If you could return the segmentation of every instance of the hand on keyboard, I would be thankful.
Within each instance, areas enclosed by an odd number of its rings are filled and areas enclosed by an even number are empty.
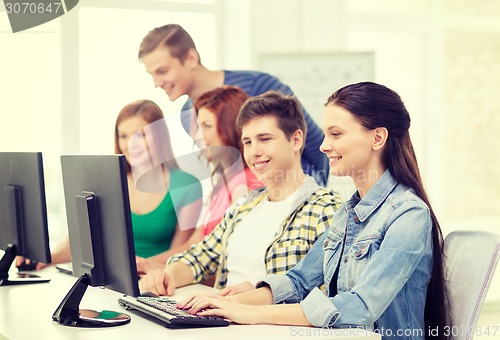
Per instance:
[[[160,296],[169,296],[173,295],[176,288],[176,284],[174,279],[172,275],[165,272],[164,269],[156,269],[151,271],[142,277],[139,282],[139,287],[141,291],[148,291]]]
[[[203,301],[207,298],[225,299],[230,300],[229,298],[226,298],[220,295],[218,291],[212,291],[200,290],[202,291],[197,291],[181,300],[177,305],[177,307],[182,309],[189,310],[193,308],[193,306],[196,306],[199,302]]]
[[[163,297],[151,298],[153,297],[138,297],[138,301],[139,301],[149,306],[165,312],[172,315],[176,316],[180,316],[193,317],[193,315],[182,309],[177,307],[177,302],[169,298]]]
[[[208,297],[212,297],[218,299],[222,297],[227,297],[226,301],[232,301],[229,297],[249,291],[256,289],[250,282],[246,281],[239,284],[227,287],[219,291],[197,291],[183,299],[179,302],[178,306],[179,308],[190,309],[194,306],[199,302]]]
[[[228,298],[220,297],[217,298],[213,297],[208,297],[196,304],[190,311],[198,316],[207,317],[220,317],[233,322],[241,324],[256,324],[269,322],[265,319],[267,315],[262,311],[267,307],[260,305],[257,306],[253,305],[247,305],[228,301]]]

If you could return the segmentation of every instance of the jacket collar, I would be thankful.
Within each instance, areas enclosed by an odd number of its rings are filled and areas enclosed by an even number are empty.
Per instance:
[[[381,177],[377,181],[362,199],[360,199],[359,193],[356,191],[348,202],[348,206],[353,207],[357,217],[362,223],[382,204],[397,185],[398,183],[392,176],[389,170],[385,170]]]

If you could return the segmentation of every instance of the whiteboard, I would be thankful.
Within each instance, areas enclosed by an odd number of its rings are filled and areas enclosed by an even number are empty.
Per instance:
[[[258,58],[259,69],[277,77],[285,84],[289,86],[314,120],[320,125],[324,104],[328,97],[336,90],[345,85],[362,81],[374,81],[374,52],[329,52],[327,53],[298,53],[260,54]]]
[[[327,53],[313,53],[259,54],[259,69],[277,77],[285,84],[289,86],[313,119],[321,127],[322,114],[326,100],[334,91],[346,85],[362,81],[374,81],[375,74],[374,69],[374,52],[331,52]],[[330,176],[327,187],[335,189],[344,200],[349,198],[356,189],[350,177],[340,177]]]

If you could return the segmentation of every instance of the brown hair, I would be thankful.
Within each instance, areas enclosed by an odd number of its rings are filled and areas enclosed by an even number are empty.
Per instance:
[[[123,107],[117,117],[115,125],[115,134],[114,138],[115,144],[115,154],[121,154],[123,150],[120,150],[118,138],[118,127],[123,121],[136,116],[140,117],[149,123],[152,123],[159,120],[164,119],[163,112],[157,104],[150,100],[143,99],[132,102]],[[165,159],[169,160],[166,164],[167,168],[171,169],[178,168],[174,155],[170,141],[169,132],[166,123],[161,131],[155,130],[155,133],[162,134],[161,138],[157,135],[152,137],[159,140],[167,141],[167,143],[163,143],[162,148],[166,155]],[[130,172],[131,170],[130,164],[127,161],[127,171]]]
[[[192,49],[195,50],[198,55],[199,61],[201,65],[201,59],[196,49],[195,43],[190,35],[178,24],[168,24],[160,27],[157,27],[150,31],[148,33],[143,39],[140,45],[138,55],[139,60],[141,60],[143,56],[150,53],[155,50],[158,46],[162,45],[168,48],[172,56],[180,60],[181,64],[183,64],[187,55],[188,51]]]
[[[269,91],[259,95],[248,99],[241,108],[237,120],[237,125],[241,128],[252,119],[264,116],[272,116],[276,118],[278,123],[278,127],[283,131],[289,141],[291,137],[297,130],[302,130],[304,138],[304,142],[300,151],[303,151],[305,143],[305,137],[307,133],[307,126],[301,105],[294,96],[286,95],[277,91]]]

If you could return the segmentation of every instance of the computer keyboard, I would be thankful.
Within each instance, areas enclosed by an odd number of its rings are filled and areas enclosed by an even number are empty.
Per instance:
[[[118,300],[118,303],[128,309],[135,309],[154,317],[164,322],[166,327],[171,328],[186,328],[209,327],[215,327],[228,326],[230,322],[220,317],[209,317],[193,315],[184,310],[180,309],[176,307],[177,302],[171,298],[163,297],[134,297],[125,295]]]

